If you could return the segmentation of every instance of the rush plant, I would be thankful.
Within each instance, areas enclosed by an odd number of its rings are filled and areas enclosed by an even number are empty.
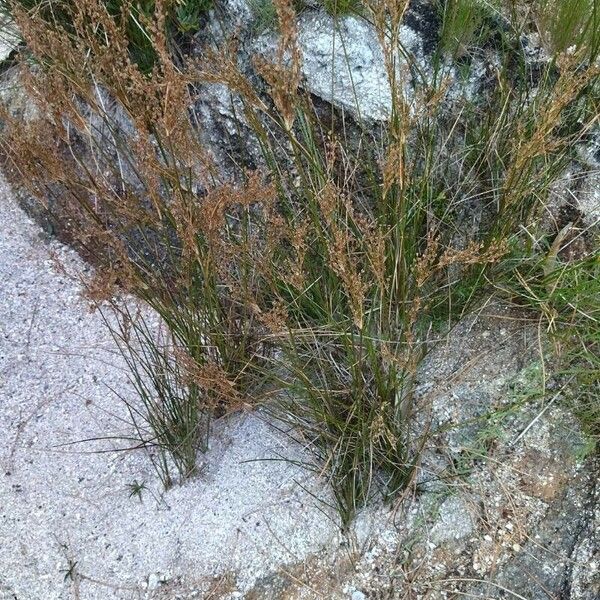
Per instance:
[[[44,118],[25,124],[6,116],[5,146],[21,179],[68,227],[66,233],[98,267],[91,291],[99,301],[121,292],[132,293],[158,314],[171,340],[157,349],[142,327],[132,348],[120,330],[141,402],[139,438],[164,450],[184,476],[192,473],[196,449],[206,446],[209,419],[260,400],[291,435],[312,451],[305,465],[327,478],[344,527],[374,494],[391,499],[411,482],[428,434],[427,412],[413,394],[419,365],[442,331],[473,305],[514,246],[523,243],[526,227],[541,214],[552,185],[597,123],[598,66],[590,59],[595,37],[588,31],[568,51],[559,47],[533,76],[519,39],[527,24],[517,20],[495,31],[474,3],[454,2],[442,13],[441,38],[431,72],[423,72],[399,41],[409,1],[366,1],[360,12],[376,30],[391,92],[389,120],[376,124],[317,106],[301,87],[302,61],[294,9],[287,0],[275,0],[280,42],[272,57],[255,57],[253,76],[240,68],[234,40],[203,51],[202,60],[173,61],[167,23],[169,5],[159,2],[144,26],[156,57],[151,72],[141,73],[131,55],[127,30],[100,0],[86,0],[68,8],[73,29],[58,28],[37,13],[14,11],[34,61],[24,66],[24,82]],[[252,130],[250,145],[260,149],[260,162],[252,172],[240,166],[226,176],[201,142],[201,117],[193,111],[196,86],[224,85],[236,99],[240,129]],[[473,43],[476,34],[500,36],[498,70],[482,97],[474,98],[465,79],[457,78],[453,60]]]

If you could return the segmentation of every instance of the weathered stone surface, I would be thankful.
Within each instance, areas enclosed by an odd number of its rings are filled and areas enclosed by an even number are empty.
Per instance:
[[[319,98],[349,112],[355,118],[370,120],[388,120],[392,110],[392,92],[385,64],[382,44],[372,24],[359,16],[334,17],[321,10],[310,10],[300,14],[297,25],[299,45],[302,52],[302,87]],[[405,98],[410,101],[413,97],[413,68],[416,64],[424,71],[428,71],[426,55],[433,50],[437,23],[432,11],[423,2],[413,2],[399,31],[398,45],[402,48],[396,68],[396,77]],[[252,52],[269,57],[276,44],[277,36],[270,32],[252,45]]]
[[[11,117],[21,119],[26,122],[31,121],[39,117],[39,112],[31,98],[23,87],[21,80],[21,73],[19,67],[10,67],[3,75],[0,79],[0,101]]]
[[[301,17],[299,21],[299,40],[303,55],[302,70],[304,77],[303,85],[311,92],[325,101],[350,111],[353,115],[368,119],[381,120],[389,118],[392,110],[392,93],[380,43],[372,26],[360,18],[351,16],[336,20],[325,13],[317,12]],[[419,42],[417,34],[408,27],[402,27],[400,42],[409,49],[416,48]],[[409,79],[408,65],[399,65],[399,78]],[[410,86],[405,85],[407,94]]]
[[[588,226],[595,226],[600,224],[600,129],[595,135],[590,137],[589,143],[579,149],[579,157],[581,168],[584,174],[578,194],[576,196],[576,201],[584,216],[584,220]]]
[[[0,15],[0,63],[1,63],[8,59],[12,53],[16,50],[21,41],[21,38],[19,32],[11,18],[6,15]]]
[[[577,536],[567,569],[569,576],[568,586],[571,600],[594,600],[600,597],[600,486],[598,480],[598,474],[600,470],[600,465],[597,459],[590,474],[590,489],[589,500],[584,507],[584,512],[580,521],[581,525],[577,532]]]
[[[474,520],[471,514],[471,510],[464,500],[456,496],[451,496],[440,506],[438,519],[431,529],[430,536],[431,542],[437,545],[447,542],[456,542],[467,537],[474,531],[475,525]]]

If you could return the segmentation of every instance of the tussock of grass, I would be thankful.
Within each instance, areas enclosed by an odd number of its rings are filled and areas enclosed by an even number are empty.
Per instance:
[[[261,401],[314,452],[310,466],[330,481],[343,525],[376,493],[391,498],[410,482],[428,431],[412,396],[416,370],[430,346],[430,331],[466,312],[502,264],[512,287],[518,281],[529,302],[549,314],[557,310],[569,338],[577,330],[579,354],[569,365],[594,377],[596,334],[592,291],[597,281],[590,261],[540,273],[532,253],[507,269],[506,254],[525,237],[522,230],[539,217],[551,187],[571,158],[574,146],[597,124],[598,69],[593,63],[597,26],[595,20],[564,24],[569,32],[581,32],[567,51],[556,40],[554,54],[532,79],[519,38],[524,20],[502,30],[501,61],[486,98],[474,99],[449,88],[454,66],[447,56],[465,52],[486,30],[479,2],[449,2],[443,12],[440,48],[431,77],[416,81],[415,99],[405,97],[406,85],[396,67],[407,58],[397,41],[409,2],[365,2],[364,14],[378,31],[393,92],[392,115],[376,138],[367,126],[324,122],[301,87],[301,59],[293,7],[284,0],[274,2],[281,39],[273,56],[254,60],[261,84],[240,72],[232,45],[205,51],[201,61],[173,61],[163,2],[144,27],[153,51],[153,70],[141,73],[131,55],[127,24],[113,17],[101,0],[87,0],[66,8],[74,28],[61,29],[43,16],[16,10],[15,16],[38,67],[26,70],[25,83],[47,119],[27,124],[7,120],[4,144],[27,186],[71,223],[71,236],[98,266],[94,289],[99,300],[121,290],[132,293],[157,312],[168,332],[169,345],[157,344],[142,321],[125,314],[126,329],[117,329],[141,403],[141,411],[129,404],[140,441],[161,449],[159,469],[165,482],[171,482],[166,456],[183,476],[193,473],[196,450],[206,446],[209,418]],[[239,99],[264,161],[254,173],[239,169],[234,182],[222,180],[210,154],[200,145],[192,92],[194,83],[224,83]],[[465,231],[464,219],[476,210],[481,224]],[[123,0],[125,14],[137,8]]]

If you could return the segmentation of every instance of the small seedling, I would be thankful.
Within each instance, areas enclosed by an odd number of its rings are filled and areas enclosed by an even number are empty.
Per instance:
[[[135,479],[132,483],[128,484],[129,494],[129,498],[137,496],[141,502],[143,501],[142,496],[142,492],[147,489],[144,481],[139,482]]]
[[[71,559],[67,559],[68,565],[66,569],[61,570],[61,573],[65,573],[64,578],[65,583],[68,580],[74,581],[76,574],[76,567],[78,562]]]

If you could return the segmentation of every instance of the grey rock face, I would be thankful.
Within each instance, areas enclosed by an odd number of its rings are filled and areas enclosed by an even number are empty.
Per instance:
[[[597,479],[597,475],[600,465],[596,462],[590,478],[591,491],[582,512],[581,523],[576,542],[571,555],[569,586],[570,598],[574,600],[591,600],[600,597],[600,486]]]
[[[600,129],[586,146],[580,149],[579,156],[585,175],[583,182],[582,188],[577,196],[578,205],[583,214],[587,225],[594,226],[600,224]]]
[[[0,18],[0,62],[7,60],[14,50],[16,50],[21,40],[19,32],[11,18],[6,15],[2,15]]]
[[[430,536],[431,542],[437,545],[441,544],[445,542],[457,541],[467,537],[473,532],[475,527],[474,522],[468,507],[462,498],[456,496],[452,496],[444,501],[439,510],[439,518],[431,529]]]
[[[234,179],[239,164],[253,168],[260,159],[260,153],[255,136],[245,119],[243,103],[239,95],[231,90],[225,84],[216,83],[214,84],[204,84],[198,89],[194,106],[195,117],[201,125],[198,132],[204,148],[210,151],[215,162],[225,179]]]
[[[11,117],[21,119],[25,122],[31,122],[39,117],[39,112],[37,108],[22,85],[20,79],[20,71],[19,67],[10,67],[0,81],[0,102]]]
[[[304,84],[309,91],[324,100],[349,111],[358,117],[376,120],[388,119],[392,109],[392,93],[380,43],[372,26],[365,21],[355,17],[347,17],[336,20],[324,13],[314,13],[302,17],[299,22],[299,40],[303,55],[303,66]],[[400,44],[411,50],[419,51],[419,37],[411,28],[402,26]],[[398,77],[405,82],[405,93],[411,93],[406,81],[409,75],[407,63],[398,66]]]
[[[317,97],[337,107],[348,111],[356,118],[379,121],[389,119],[392,108],[392,93],[386,68],[381,42],[374,27],[365,19],[358,16],[333,17],[325,12],[312,10],[301,14],[298,20],[298,39],[302,54],[302,86]],[[397,43],[403,56],[396,65],[396,77],[406,99],[412,100],[411,70],[410,63],[417,64],[423,73],[428,71],[426,55],[432,50],[437,32],[437,23],[434,15],[427,3],[413,2],[400,29]],[[276,44],[276,36],[272,33],[264,36],[253,44],[253,53],[269,56]]]
[[[593,459],[578,465],[572,456],[581,439],[572,429],[561,430],[561,426],[569,422],[570,417],[557,411],[555,415],[542,418],[522,450],[515,450],[515,466],[522,471],[520,486],[532,502],[538,502],[542,509],[541,518],[520,541],[520,550],[497,569],[491,584],[476,584],[471,591],[478,597],[497,597],[498,590],[503,588],[528,599],[569,598],[576,600],[590,600],[597,597],[599,588],[597,523],[598,515],[598,493],[594,493],[596,465]],[[532,525],[534,520],[529,516]]]

